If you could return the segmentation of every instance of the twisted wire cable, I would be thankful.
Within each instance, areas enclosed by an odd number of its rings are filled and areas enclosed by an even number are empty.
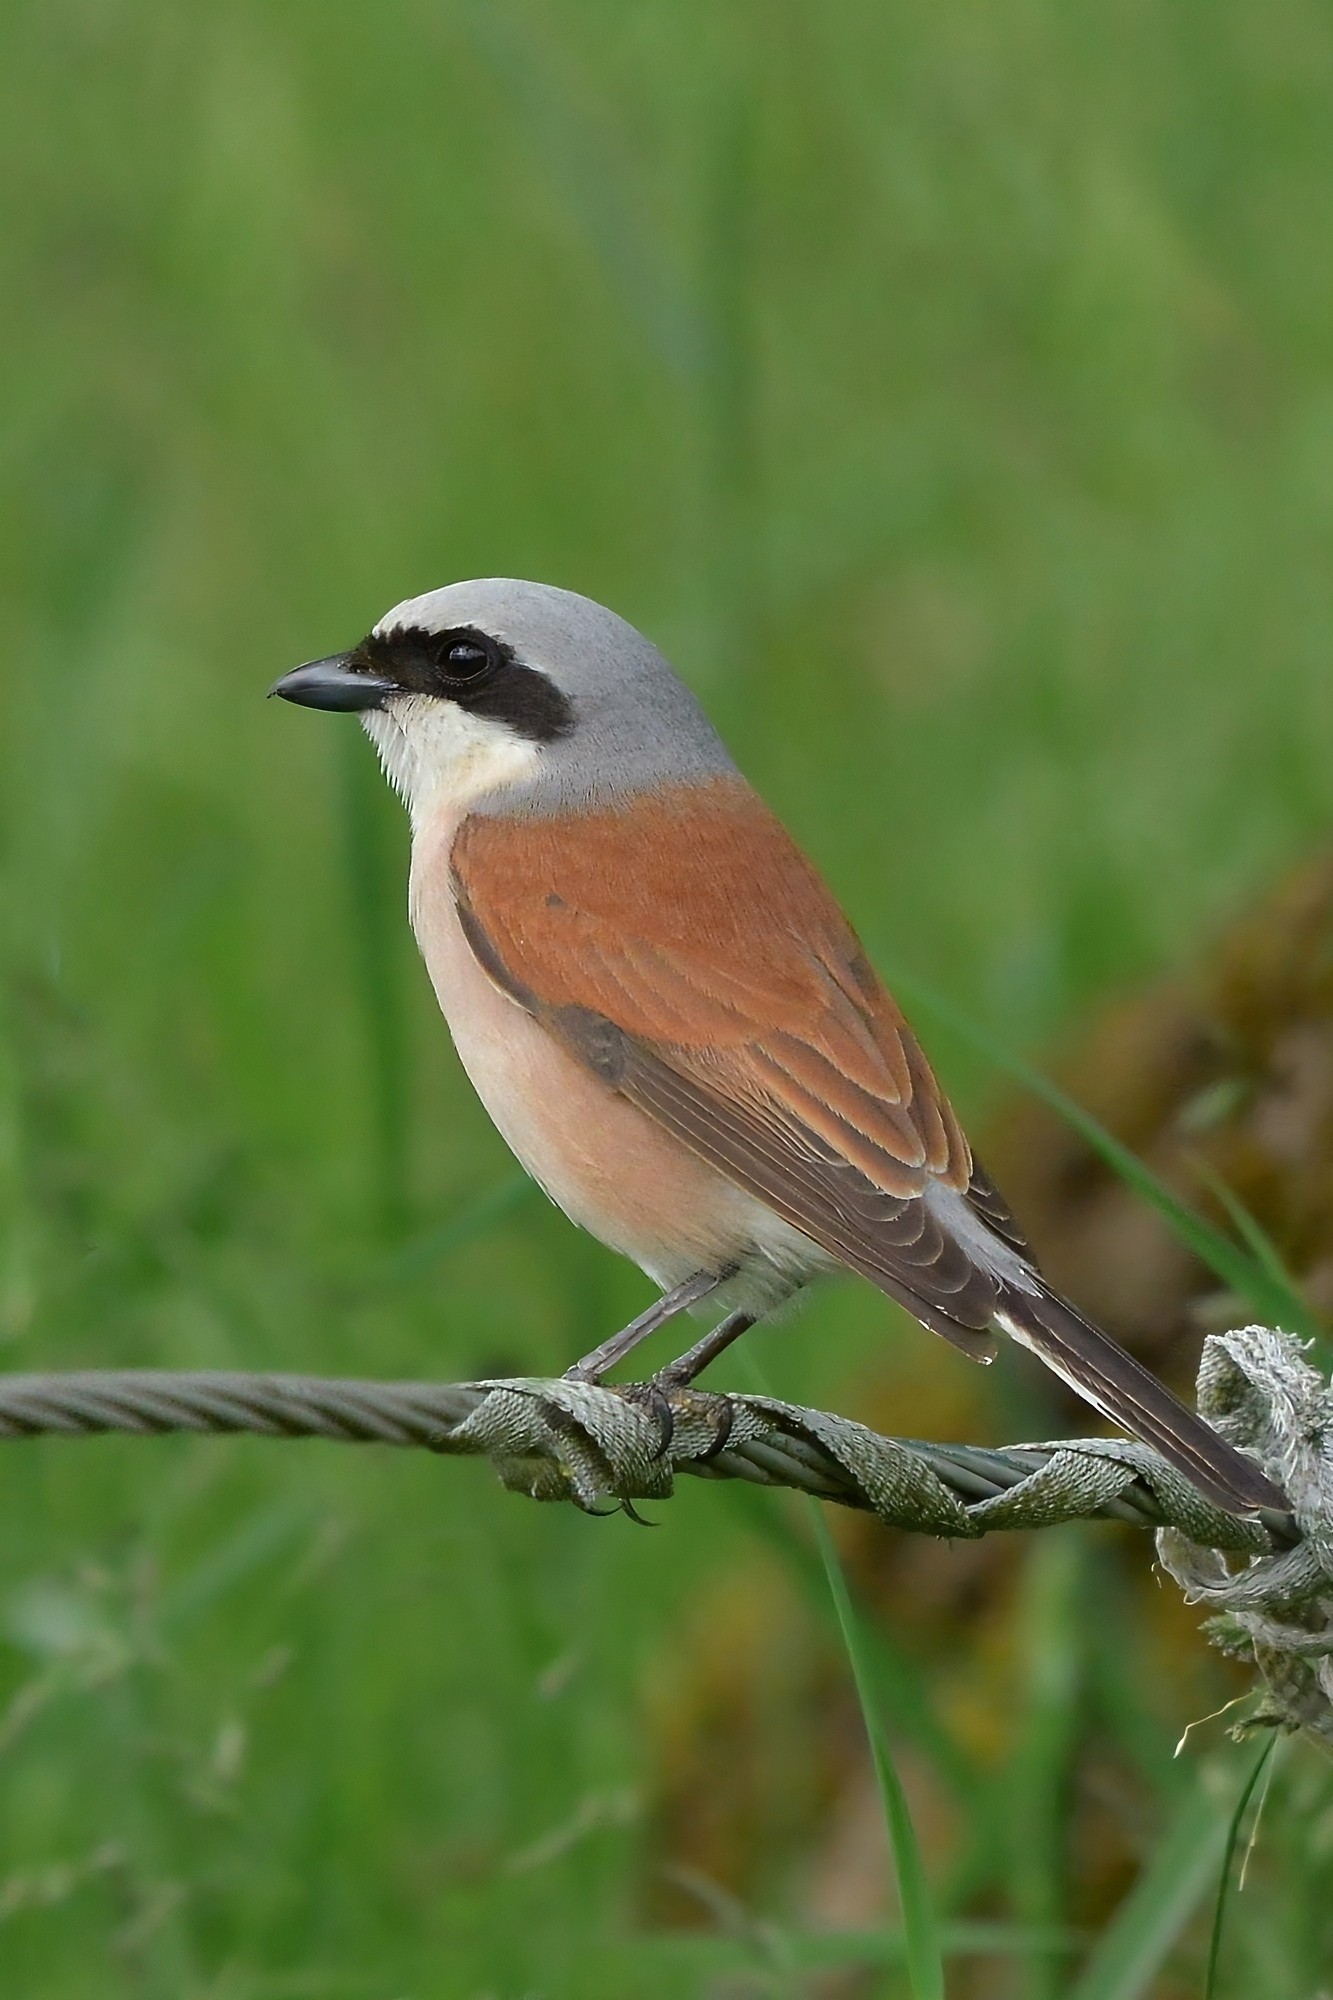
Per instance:
[[[887,1526],[967,1540],[1001,1529],[1036,1529],[1078,1519],[1112,1519],[1155,1530],[1157,1558],[1191,1601],[1209,1606],[1208,1636],[1225,1651],[1251,1661],[1258,1679],[1257,1704],[1241,1725],[1303,1730],[1333,1750],[1333,1392],[1292,1335],[1253,1326],[1206,1341],[1197,1390],[1200,1411],[1239,1447],[1251,1451],[1290,1499],[1292,1511],[1239,1519],[1218,1509],[1146,1445],[1127,1439],[1058,1440],[996,1449],[883,1436],[846,1418],[764,1397],[649,1384],[599,1386],[563,1378],[440,1383],[345,1380],[301,1375],[143,1370],[0,1375],[0,1441],[102,1434],[230,1433],[382,1444],[488,1459],[505,1487],[537,1499],[570,1501],[593,1513],[671,1497],[677,1474],[787,1488],[872,1513]]]
[[[1216,1510],[1147,1447],[1118,1440],[1068,1440],[998,1449],[881,1436],[849,1421],[757,1396],[599,1387],[560,1378],[442,1383],[207,1371],[111,1370],[0,1376],[0,1439],[193,1432],[372,1443],[491,1458],[505,1484],[539,1498],[569,1498],[591,1509],[607,1502],[668,1497],[673,1473],[788,1488],[876,1513],[900,1528],[971,1538],[997,1528],[1039,1527],[1077,1518],[1113,1518],[1146,1528],[1174,1526],[1213,1548],[1261,1552],[1290,1537],[1280,1516],[1266,1526]]]

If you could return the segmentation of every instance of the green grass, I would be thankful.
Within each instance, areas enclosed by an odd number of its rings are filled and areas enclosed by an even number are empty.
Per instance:
[[[501,0],[482,5],[20,0],[0,13],[0,328],[5,727],[0,743],[0,1366],[219,1365],[444,1375],[558,1367],[645,1301],[644,1282],[527,1196],[457,1069],[404,923],[405,828],[349,724],[263,704],[277,672],[353,638],[399,596],[468,573],[535,574],[606,598],[663,642],[875,943],[1008,1049],[1032,1053],[1106,991],[1183,962],[1223,913],[1326,832],[1333,717],[1333,397],[1330,393],[1333,29],[1322,6],[1059,4],[709,8],[697,0]],[[473,1467],[310,1446],[113,1442],[0,1453],[0,1963],[6,2000],[537,2000],[801,1993],[840,1955],[886,1992],[909,1992],[886,1859],[841,1940],[823,1937],[835,1886],[819,1871],[865,1763],[826,1597],[801,1521],[768,1495],[682,1493],[653,1533],[518,1504]],[[1170,1747],[1222,1680],[1163,1672],[1159,1641],[1126,1616],[1106,1529],[1019,1551],[1010,1630],[931,1627],[929,1572],[852,1573],[867,1659],[937,1892],[948,1991],[995,2000],[1201,1992],[1216,1871],[1248,1753]],[[662,1824],[664,1709],[687,1704],[725,1607],[760,1601],[773,1618],[744,1717],[710,1767],[685,1848],[741,1790],[739,1737],[759,1744],[748,1849],[692,1939],[664,1929]],[[1219,2000],[1312,1993],[1330,1963],[1330,1782],[1297,1745],[1275,1778],[1247,1888],[1228,1905]],[[781,1394],[852,1408],[877,1357],[936,1395],[963,1365],[850,1284],[762,1340]],[[996,1088],[992,1057],[946,1030],[928,1036],[970,1121]],[[1117,1830],[1110,1869],[1069,1842],[1089,1789]],[[996,1435],[1015,1422],[1022,1392],[1001,1364],[988,1381]]]
[[[925,1019],[937,1018],[989,1058],[991,1062],[1057,1111],[1079,1134],[1096,1155],[1149,1206],[1157,1210],[1174,1236],[1228,1288],[1229,1293],[1266,1323],[1317,1341],[1322,1338],[1323,1324],[1302,1295],[1271,1240],[1204,1160],[1195,1161],[1195,1172],[1233,1226],[1235,1237],[1216,1227],[1178,1197],[1136,1155],[1049,1078],[1002,1047],[996,1040],[915,978],[900,975],[894,980],[899,993]]]
[[[928,1881],[907,1798],[878,1709],[872,1660],[860,1628],[845,1577],[821,1509],[812,1502],[812,1524],[864,1722],[869,1750],[893,1857],[895,1884],[900,1907],[905,1957],[912,2000],[943,2000],[945,1990],[942,1946],[933,1893]]]

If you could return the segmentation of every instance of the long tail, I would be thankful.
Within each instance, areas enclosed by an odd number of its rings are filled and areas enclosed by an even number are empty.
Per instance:
[[[1143,1366],[1056,1294],[1005,1284],[995,1313],[996,1323],[1035,1354],[1077,1392],[1113,1422],[1158,1451],[1216,1504],[1231,1513],[1244,1514],[1263,1508],[1289,1512],[1289,1502],[1253,1461],[1229,1444],[1200,1417],[1185,1407]]]

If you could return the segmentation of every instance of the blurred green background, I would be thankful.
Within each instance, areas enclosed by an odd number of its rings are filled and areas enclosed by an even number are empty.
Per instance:
[[[1114,0],[706,5],[700,0],[485,0],[485,5],[13,0],[0,13],[3,727],[0,1102],[0,1363],[11,1369],[127,1364],[451,1375],[556,1369],[646,1301],[646,1283],[525,1192],[454,1061],[404,922],[405,826],[354,726],[263,703],[278,672],[350,641],[402,596],[475,573],[534,576],[602,597],[653,635],[702,694],[744,766],[824,867],[880,961],[927,977],[1014,1048],[1037,1049],[1109,989],[1184,960],[1223,913],[1326,831],[1333,722],[1333,16],[1315,0]],[[800,1969],[828,1800],[782,1791],[806,1709],[846,1677],[802,1581],[802,1515],[724,1489],[683,1492],[653,1534],[503,1497],[480,1468],[319,1447],[113,1442],[15,1447],[0,1459],[0,1966],[5,1996],[539,2000],[904,1991],[893,1968],[817,1988]],[[672,1940],[653,1886],[674,1863],[654,1805],[683,1720],[664,1721],[706,1626],[762,1652],[778,1598],[791,1687],[767,1721],[761,1842],[744,1883],[686,1882],[699,1935]],[[1038,1821],[1004,1827],[967,1888],[959,1814],[927,1846],[1001,1929],[970,1993],[1059,1995],[1084,1949],[1045,1955],[1005,1925],[1062,1923],[1060,1662],[1041,1637],[1073,1618],[1060,1547],[1023,1557],[1037,1635],[986,1769],[1017,1784]],[[780,1392],[845,1408],[880,1351],[956,1372],[869,1290],[843,1285],[759,1345]],[[1313,1993],[1323,1920],[1296,1865],[1233,1918],[1237,1994]],[[1115,1697],[1141,1717],[1144,1858],[1212,1823],[1168,1753],[1186,1713],[1131,1660]],[[1333,1810],[1328,1784],[1295,1765],[1273,1838],[1298,1854]],[[927,1038],[966,1115],[982,1120],[996,1079],[937,1031]],[[893,1954],[889,1890],[872,1823],[867,1956]],[[1001,1436],[1026,1393],[998,1369],[981,1390]],[[894,1712],[932,1741],[928,1661]],[[1017,1834],[1040,1879],[1005,1883],[998,1854]],[[735,1785],[723,1746],[700,1793]]]

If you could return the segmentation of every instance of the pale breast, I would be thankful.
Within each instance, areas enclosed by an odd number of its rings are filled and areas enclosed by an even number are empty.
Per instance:
[[[787,1290],[800,1267],[825,1261],[811,1244],[582,1068],[522,1008],[494,985],[475,959],[460,926],[450,885],[448,854],[459,821],[456,814],[419,830],[414,841],[410,893],[411,922],[461,1061],[491,1118],[522,1164],[571,1219],[638,1264],[665,1288],[698,1271],[736,1262],[763,1266],[752,1273],[766,1304]]]

